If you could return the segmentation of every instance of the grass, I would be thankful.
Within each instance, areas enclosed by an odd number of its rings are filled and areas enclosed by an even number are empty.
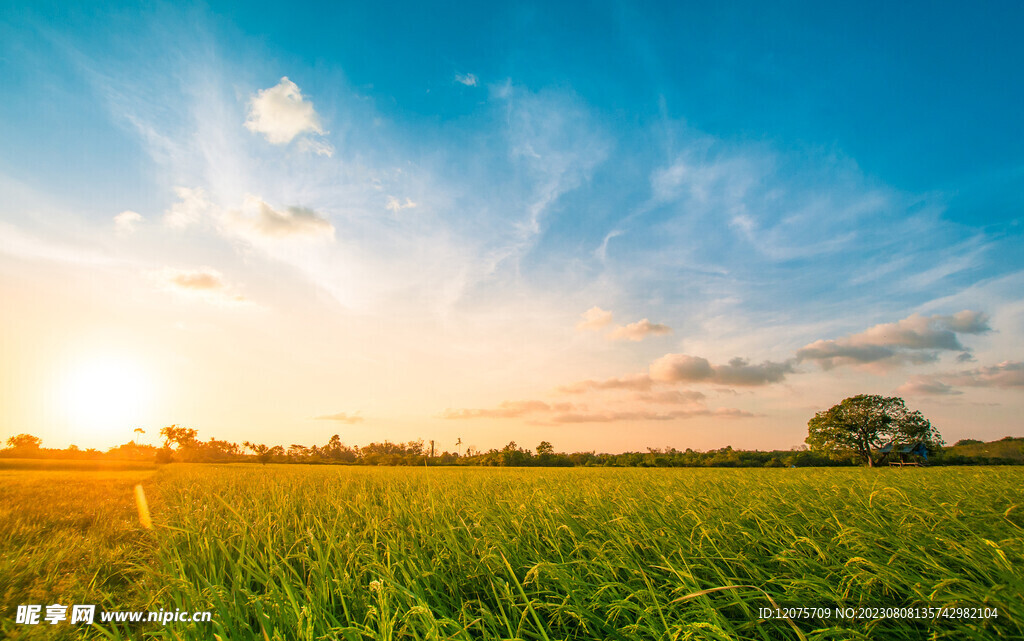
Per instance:
[[[122,545],[127,558],[93,590],[116,610],[130,607],[116,598],[143,600],[146,609],[213,610],[212,623],[152,625],[94,631],[108,637],[187,639],[487,639],[983,639],[1024,637],[1024,490],[1024,471],[1013,468],[875,469],[432,469],[225,465],[171,465],[146,482],[156,530],[144,533],[135,523],[107,532],[95,545]],[[783,606],[998,607],[998,619],[758,620],[759,607]],[[127,502],[121,501],[121,519],[135,517],[126,479]],[[4,605],[34,602],[19,592]],[[23,548],[35,560],[39,551]]]

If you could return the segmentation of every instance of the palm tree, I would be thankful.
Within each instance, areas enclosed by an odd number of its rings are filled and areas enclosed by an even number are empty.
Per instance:
[[[460,447],[462,442],[460,437],[459,437],[456,442],[457,448],[457,452],[461,457],[461,452]]]

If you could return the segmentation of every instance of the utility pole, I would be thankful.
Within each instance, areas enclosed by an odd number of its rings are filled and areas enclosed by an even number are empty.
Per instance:
[[[432,459],[435,455],[435,441],[431,439],[430,444],[430,455]]]

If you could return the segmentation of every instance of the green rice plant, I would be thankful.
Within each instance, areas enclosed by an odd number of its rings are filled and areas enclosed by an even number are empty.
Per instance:
[[[991,638],[1022,636],[1024,541],[1015,506],[1022,504],[1021,473],[1014,469],[841,470],[505,469],[384,469],[281,466],[174,466],[158,480],[165,502],[153,511],[161,543],[152,579],[165,585],[152,603],[186,609],[214,609],[214,623],[168,626],[150,633],[168,638],[209,638],[212,631],[226,638],[349,639],[668,639]],[[998,607],[998,619],[785,619],[758,621],[759,609],[776,605],[826,607]]]
[[[1005,639],[1024,638],[1024,577],[1024,471],[1013,468],[817,469],[392,468],[173,464],[143,480],[155,529],[140,527],[131,489],[148,472],[82,471],[74,478],[42,478],[40,470],[0,472],[6,519],[0,527],[7,617],[16,604],[71,596],[112,609],[212,611],[211,622],[34,627],[3,621],[5,635],[35,638],[326,640],[330,639],[619,639]],[[983,607],[998,609],[999,618],[937,619],[788,616],[761,619],[762,608]],[[48,528],[65,533],[59,545],[46,536]]]

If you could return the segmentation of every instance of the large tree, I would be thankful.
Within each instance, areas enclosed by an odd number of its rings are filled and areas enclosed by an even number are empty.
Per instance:
[[[859,395],[846,399],[826,411],[818,412],[808,423],[809,434],[806,441],[811,450],[839,458],[855,456],[869,466],[875,465],[872,451],[889,443],[906,444],[924,442],[931,450],[940,447],[943,442],[938,432],[920,412],[907,409],[902,398],[894,397],[884,397],[876,395]]]

